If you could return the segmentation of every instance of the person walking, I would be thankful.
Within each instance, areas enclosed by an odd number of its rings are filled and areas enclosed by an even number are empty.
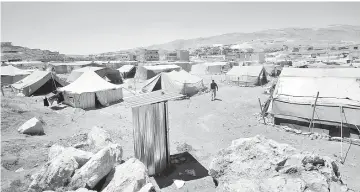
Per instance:
[[[213,79],[211,85],[210,83],[211,92],[212,100],[210,101],[214,101],[216,98],[216,91],[218,91],[218,87],[214,80]]]

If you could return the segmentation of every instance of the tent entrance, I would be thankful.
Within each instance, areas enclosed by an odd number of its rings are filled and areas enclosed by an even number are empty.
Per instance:
[[[50,93],[54,91],[59,87],[62,87],[62,85],[56,81],[52,79],[49,79],[48,81],[33,93],[32,95],[36,96],[49,94]]]
[[[161,76],[160,76],[155,85],[153,89],[151,90],[154,91],[161,90],[162,89],[161,82]]]
[[[100,102],[97,96],[97,94],[95,94],[95,108],[99,108],[103,107],[103,106]]]

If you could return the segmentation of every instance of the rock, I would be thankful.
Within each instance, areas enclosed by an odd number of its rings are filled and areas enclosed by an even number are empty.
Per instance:
[[[98,152],[86,163],[78,170],[76,171],[74,175],[71,179],[69,186],[73,189],[78,188],[89,186],[90,188],[94,188],[98,182],[108,174],[114,166],[121,162],[122,156],[122,149],[120,145],[116,144],[111,144]]]
[[[283,188],[282,191],[287,192],[303,192],[305,190],[306,184],[304,181],[298,178],[288,178],[286,181],[286,183]]]
[[[76,169],[78,168],[78,164],[75,159],[71,156],[59,155],[49,162],[45,164],[39,172],[34,175],[34,179],[31,183],[29,187],[29,192],[39,192],[45,190],[54,190],[60,187],[62,187],[69,182],[71,177]]]
[[[301,134],[303,132],[301,130],[295,129],[294,128],[294,132],[297,134]]]
[[[102,187],[101,191],[108,185],[113,178],[114,176],[115,170],[115,166],[109,173],[106,177],[106,179]]]
[[[75,191],[76,192],[95,192],[97,191],[87,189],[85,188],[80,188]]]
[[[311,135],[313,133],[309,132],[303,132],[300,134],[305,135]]]
[[[85,163],[89,161],[94,154],[93,153],[81,150],[71,147],[67,147],[69,148],[65,148],[65,150],[61,153],[68,155],[73,156],[79,165],[79,167],[83,166]]]
[[[44,130],[42,124],[38,119],[34,117],[23,124],[18,130],[19,133],[33,135],[42,135],[44,134]]]
[[[49,160],[51,160],[57,156],[61,154],[62,154],[74,157],[77,162],[79,165],[79,167],[83,166],[94,154],[93,153],[77,149],[73,147],[69,147],[65,148],[62,146],[55,144],[49,150]]]
[[[254,180],[246,179],[239,179],[235,181],[228,183],[224,183],[223,185],[219,186],[217,191],[221,191],[238,192],[260,192],[260,188],[258,184],[259,183]]]
[[[329,192],[328,187],[329,189],[329,184],[328,184],[326,179],[321,173],[314,171],[306,171],[301,173],[301,178],[304,182],[305,181],[307,187],[314,191],[319,192]]]
[[[22,167],[18,169],[14,172],[20,172],[24,171],[24,168]]]
[[[185,181],[181,180],[174,180],[174,183],[177,188],[178,189],[182,188],[185,184]]]
[[[317,139],[319,137],[317,135],[313,134],[311,134],[310,137],[311,140]]]
[[[348,190],[347,186],[345,185],[343,185],[338,182],[330,182],[330,192],[347,192]]]
[[[138,192],[155,192],[156,191],[155,188],[152,183],[148,183],[142,187]]]
[[[48,156],[48,160],[50,161],[56,157],[57,156],[61,154],[65,148],[65,147],[62,146],[57,144],[55,144],[51,146],[49,150]]]
[[[117,166],[116,166],[113,178],[112,179],[108,185],[101,191],[104,192],[114,192],[121,191],[136,192],[140,190],[143,186],[150,181],[148,176],[147,173],[147,169],[143,163],[138,160],[134,158],[131,158],[124,163]]]
[[[112,140],[110,134],[105,130],[96,126],[91,129],[92,130],[88,133],[87,140],[88,144],[93,147],[96,152],[109,145],[110,144],[112,144]]]
[[[82,148],[89,145],[88,143],[82,142],[83,143],[78,143],[73,146],[75,148]]]

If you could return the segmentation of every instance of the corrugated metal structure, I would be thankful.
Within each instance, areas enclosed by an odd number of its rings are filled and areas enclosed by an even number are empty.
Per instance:
[[[149,175],[155,175],[165,170],[170,163],[169,133],[168,100],[183,97],[181,94],[162,91],[156,91],[149,93],[124,99],[126,104],[132,108],[133,122],[133,127],[134,145],[135,157],[145,164],[148,170]]]

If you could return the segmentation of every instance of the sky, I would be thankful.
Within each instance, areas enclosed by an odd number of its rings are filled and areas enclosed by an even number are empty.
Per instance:
[[[187,39],[211,36],[237,32],[253,32],[261,30],[292,27],[323,27],[334,24],[360,25],[360,2],[264,2],[126,2],[1,2],[1,41],[9,41],[16,45],[32,48],[48,49],[52,51],[58,51],[65,54],[93,54],[127,49],[164,43],[180,39]]]

